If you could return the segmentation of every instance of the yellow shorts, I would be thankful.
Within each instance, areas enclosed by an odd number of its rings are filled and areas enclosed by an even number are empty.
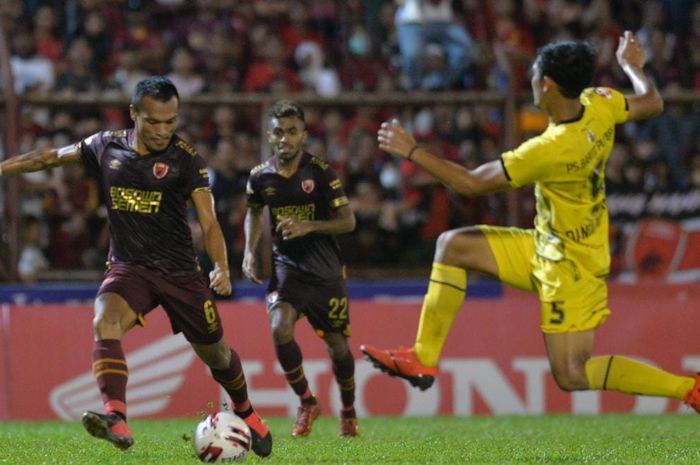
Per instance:
[[[545,333],[563,333],[590,330],[599,327],[606,319],[611,312],[607,302],[607,286],[604,278],[595,276],[573,260],[564,260],[555,262],[541,258],[535,252],[534,230],[508,227],[499,227],[483,225],[478,226],[486,238],[498,266],[500,280],[506,284],[531,292],[537,292],[541,303],[540,312],[540,328]]]

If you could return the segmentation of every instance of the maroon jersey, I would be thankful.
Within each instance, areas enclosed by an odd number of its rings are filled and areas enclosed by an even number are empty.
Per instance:
[[[273,265],[274,271],[271,286],[276,282],[284,282],[289,275],[308,282],[329,282],[343,279],[343,264],[339,246],[334,235],[312,233],[296,239],[284,241],[280,232],[276,232],[277,216],[290,217],[300,220],[330,220],[334,214],[334,210],[349,203],[341,183],[333,169],[324,161],[307,153],[303,153],[297,172],[289,178],[277,174],[276,160],[272,158],[251,170],[247,188],[247,205],[252,208],[260,208],[267,205],[270,210],[273,244]]]
[[[198,266],[187,219],[187,201],[194,190],[210,190],[205,162],[188,143],[175,135],[165,151],[141,156],[130,147],[134,136],[133,129],[114,131],[101,131],[81,141],[81,158],[91,176],[97,179],[102,188],[108,212],[111,235],[109,258],[110,262],[134,264],[170,272],[197,270]]]

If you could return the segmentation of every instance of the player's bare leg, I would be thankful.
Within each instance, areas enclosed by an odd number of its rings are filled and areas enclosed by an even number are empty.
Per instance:
[[[137,323],[137,315],[122,297],[114,293],[105,293],[98,296],[95,302],[95,316],[93,322],[95,341],[93,353],[93,372],[104,404],[105,414],[89,411],[85,412],[82,417],[82,423],[88,433],[97,438],[106,440],[121,449],[125,450],[132,446],[134,442],[132,433],[127,423],[126,388],[128,377],[128,369],[121,345],[121,337]]]
[[[700,376],[693,377],[676,375],[642,362],[618,355],[590,356],[594,340],[594,330],[553,334],[545,334],[545,342],[553,375],[560,388],[567,391],[591,389],[592,390],[610,390],[628,394],[666,397],[680,399],[700,413],[700,389],[698,383]]]
[[[470,227],[448,231],[441,234],[438,240],[427,294],[424,299],[417,336],[413,347],[401,347],[397,349],[381,350],[366,344],[359,348],[377,368],[391,375],[403,378],[422,390],[428,389],[434,382],[441,351],[455,317],[462,306],[466,291],[467,281],[467,270],[479,271],[494,276],[498,276],[498,267],[487,240],[478,227]]]

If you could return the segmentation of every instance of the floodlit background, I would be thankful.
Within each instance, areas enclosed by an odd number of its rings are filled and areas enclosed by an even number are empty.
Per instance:
[[[545,128],[547,118],[532,106],[527,72],[538,47],[557,39],[586,39],[599,47],[597,83],[632,91],[614,56],[618,38],[626,28],[636,33],[649,54],[648,71],[665,97],[665,112],[653,120],[620,126],[607,169],[612,251],[611,302],[614,314],[600,332],[597,348],[645,358],[676,372],[700,370],[700,347],[691,330],[699,327],[700,264],[700,6],[691,0],[610,2],[601,0],[431,1],[439,21],[430,42],[416,45],[412,25],[391,0],[235,0],[157,1],[124,0],[0,1],[0,107],[1,159],[38,148],[63,146],[103,129],[129,128],[128,100],[136,81],[153,74],[167,75],[177,85],[183,100],[179,132],[208,161],[219,220],[227,240],[235,281],[233,299],[221,303],[228,339],[243,355],[252,396],[267,414],[286,415],[293,410],[291,394],[276,364],[261,302],[262,290],[240,280],[247,171],[270,155],[264,136],[265,110],[279,97],[297,99],[306,109],[309,135],[307,150],[331,163],[341,177],[358,219],[357,230],[340,238],[349,267],[354,351],[363,341],[383,346],[412,343],[436,237],[447,228],[483,223],[529,227],[534,213],[533,193],[527,189],[475,199],[462,198],[437,184],[416,166],[377,150],[376,131],[383,120],[396,117],[409,126],[428,149],[470,167],[494,158]],[[69,418],[98,396],[89,371],[91,302],[102,274],[108,243],[106,217],[98,187],[78,165],[0,180],[0,418]],[[448,342],[437,389],[417,394],[398,381],[383,377],[358,359],[359,410],[362,415],[509,414],[556,412],[674,412],[678,402],[628,399],[608,393],[565,394],[553,387],[537,325],[537,298],[508,290],[482,277],[473,278],[467,301]],[[183,340],[171,337],[162,312],[153,312],[146,327],[124,339],[130,365],[143,367],[144,378],[131,378],[129,395],[139,395],[143,416],[191,416],[221,396],[200,363],[179,350]],[[302,321],[297,331],[326,411],[335,413],[337,400],[324,349]],[[57,343],[49,350],[36,342],[42,337]],[[155,366],[162,378],[145,376]],[[455,39],[441,43],[440,32]],[[42,359],[42,371],[29,369]]]

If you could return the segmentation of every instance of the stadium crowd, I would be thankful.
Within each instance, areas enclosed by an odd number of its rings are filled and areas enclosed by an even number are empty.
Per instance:
[[[256,109],[221,104],[208,107],[188,106],[187,96],[227,92],[333,96],[346,92],[432,91],[463,90],[506,92],[510,84],[519,100],[517,133],[519,140],[542,131],[546,118],[530,106],[528,70],[537,48],[547,42],[566,38],[590,40],[599,50],[597,84],[621,87],[628,85],[613,56],[622,30],[634,30],[648,51],[648,69],[665,96],[681,90],[700,90],[700,5],[690,0],[496,0],[342,0],[67,0],[63,3],[38,0],[4,0],[0,5],[0,19],[10,40],[15,92],[21,95],[130,95],[137,81],[149,75],[166,75],[176,84],[183,99],[180,133],[193,144],[209,164],[218,217],[228,242],[232,270],[239,271],[243,246],[242,231],[247,173],[261,161],[261,117]],[[436,235],[458,225],[506,222],[506,198],[463,199],[444,189],[409,162],[401,162],[377,149],[376,134],[380,122],[397,114],[418,135],[420,142],[462,164],[474,165],[499,156],[503,147],[503,107],[490,104],[456,105],[401,108],[354,105],[308,107],[308,151],[330,161],[342,177],[358,219],[357,231],[344,238],[348,262],[359,267],[401,267],[429,263]],[[98,188],[79,165],[22,176],[20,207],[24,244],[17,270],[30,283],[46,269],[102,269],[109,240]],[[669,100],[663,115],[643,124],[627,124],[619,133],[607,169],[608,192],[670,191],[700,189],[700,112],[695,104]],[[60,147],[105,128],[123,128],[132,125],[125,107],[52,107],[23,105],[20,117],[19,152],[42,146]],[[433,16],[412,18],[410,7],[423,1]],[[415,44],[415,28],[424,28],[428,42]]]

